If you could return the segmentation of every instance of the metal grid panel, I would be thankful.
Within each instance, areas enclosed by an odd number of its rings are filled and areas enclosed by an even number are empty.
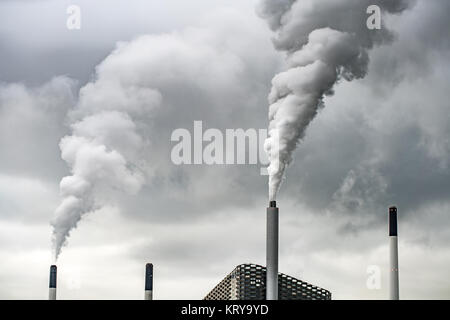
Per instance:
[[[243,264],[238,266],[217,285],[204,299],[207,300],[265,300],[266,296],[265,280],[266,278],[266,268],[262,266],[253,264]],[[278,295],[280,300],[331,300],[331,292],[287,275],[279,273],[278,277],[279,291]]]

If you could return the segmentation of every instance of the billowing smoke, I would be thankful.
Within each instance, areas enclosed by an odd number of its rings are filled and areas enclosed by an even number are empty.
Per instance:
[[[71,175],[62,179],[60,183],[60,192],[63,199],[56,211],[53,221],[53,243],[55,258],[59,255],[71,232],[85,215],[106,206],[122,207],[127,201],[127,194],[134,195],[147,186],[151,188],[154,182],[159,188],[170,171],[170,132],[178,126],[192,125],[191,118],[192,109],[206,117],[212,105],[228,105],[223,97],[228,97],[230,88],[242,89],[238,84],[242,67],[239,57],[220,44],[225,41],[221,32],[200,28],[191,28],[181,32],[159,35],[144,35],[126,43],[119,43],[116,50],[103,60],[96,68],[95,80],[81,88],[76,105],[68,118],[72,133],[60,140],[61,156],[71,170]],[[251,90],[241,89],[235,91],[244,97]],[[209,113],[215,117],[224,107]]]
[[[258,9],[259,14],[267,20],[270,27],[275,33],[274,44],[277,49],[286,53],[288,70],[277,74],[272,81],[272,87],[269,97],[269,135],[265,143],[265,149],[271,162],[268,168],[269,176],[269,198],[274,201],[285,174],[286,167],[292,162],[293,152],[304,136],[306,129],[324,104],[323,97],[333,94],[333,87],[342,78],[349,81],[362,78],[366,75],[369,61],[368,51],[373,47],[393,40],[393,35],[382,22],[381,29],[370,30],[367,26],[367,21],[370,15],[366,13],[369,6],[376,5],[381,9],[383,22],[387,14],[399,14],[414,1],[408,0],[279,0],[261,0]]]
[[[70,234],[71,230],[75,228],[84,215],[114,201],[114,197],[117,193],[136,194],[146,181],[145,158],[142,153],[150,142],[141,131],[146,125],[145,120],[154,108],[160,104],[161,96],[159,92],[153,89],[133,85],[124,81],[119,76],[102,71],[101,66],[97,69],[98,78],[95,82],[89,83],[80,90],[79,100],[76,107],[69,117],[71,124],[71,135],[64,137],[60,142],[61,156],[70,167],[71,175],[64,177],[60,183],[60,193],[63,198],[55,213],[52,221],[54,258],[57,259]]]

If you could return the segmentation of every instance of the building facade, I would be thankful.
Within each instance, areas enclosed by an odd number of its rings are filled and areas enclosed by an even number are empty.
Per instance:
[[[207,300],[266,300],[266,289],[265,285],[266,273],[266,268],[262,266],[254,264],[242,264],[238,266],[229,274],[212,290],[207,295],[204,299]],[[287,275],[280,273],[278,275],[278,298],[281,300],[331,300],[331,292]]]

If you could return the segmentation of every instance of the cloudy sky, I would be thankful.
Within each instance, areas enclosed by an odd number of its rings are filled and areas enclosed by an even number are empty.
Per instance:
[[[126,1],[122,0],[2,0],[0,8],[0,299],[46,299],[54,227],[69,222],[55,218],[79,199],[84,212],[58,258],[58,297],[62,299],[142,299],[145,263],[154,262],[154,299],[202,299],[234,266],[243,263],[265,264],[265,209],[268,201],[267,176],[260,175],[260,165],[175,165],[171,159],[173,131],[181,127],[193,132],[194,121],[202,120],[204,129],[266,129],[268,125],[268,96],[274,75],[286,69],[285,52],[275,50],[273,31],[262,17],[258,1],[217,0]],[[411,6],[399,15],[382,14],[383,27],[392,31],[392,41],[370,49],[367,75],[361,79],[339,81],[316,118],[311,122],[288,170],[277,200],[280,208],[280,271],[332,291],[333,299],[383,299],[388,297],[388,263],[387,208],[394,203],[399,209],[400,297],[407,299],[450,299],[450,93],[448,86],[450,79],[450,2],[446,0],[410,0]],[[74,3],[81,9],[81,30],[68,30],[66,9]],[[368,267],[376,265],[381,269],[381,289],[367,289]],[[335,0],[299,1],[324,20],[322,9]],[[362,13],[350,11],[338,18],[351,20]]]

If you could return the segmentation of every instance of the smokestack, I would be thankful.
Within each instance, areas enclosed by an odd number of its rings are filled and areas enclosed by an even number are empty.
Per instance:
[[[399,300],[399,281],[398,258],[398,249],[397,216],[397,207],[389,207],[389,228],[390,250],[390,300]]]
[[[50,270],[49,290],[49,300],[56,300],[56,294],[57,276],[57,266],[55,265],[51,265]]]
[[[266,300],[278,300],[278,238],[279,210],[276,206],[276,201],[270,201],[269,207],[267,209],[267,224],[266,255]]]
[[[149,263],[146,264],[145,279],[145,291],[144,300],[153,300],[152,294],[153,288],[153,264]]]

